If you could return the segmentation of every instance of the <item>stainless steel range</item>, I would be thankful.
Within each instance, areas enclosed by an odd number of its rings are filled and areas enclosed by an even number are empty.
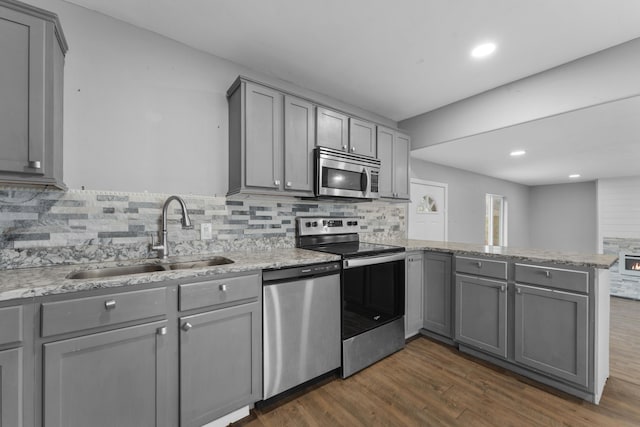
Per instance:
[[[404,321],[405,253],[402,247],[361,242],[359,239],[360,219],[352,217],[300,217],[296,219],[297,231],[297,247],[340,255],[342,260],[341,281],[341,295],[342,377],[345,378],[404,347]]]

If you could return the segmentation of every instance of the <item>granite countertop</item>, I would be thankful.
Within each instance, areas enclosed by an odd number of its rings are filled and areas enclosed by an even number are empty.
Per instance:
[[[605,269],[609,269],[618,259],[617,255],[588,254],[573,252],[518,248],[451,242],[402,239],[383,240],[381,243],[406,247],[406,251],[434,251],[450,253],[461,255],[476,255],[492,257],[508,257],[516,261],[541,262],[553,262],[559,264]]]
[[[85,264],[3,270],[0,276],[0,301],[34,297],[105,288],[113,288],[145,284],[178,279],[190,279],[221,274],[295,266],[340,260],[340,256],[300,249],[291,248],[268,251],[216,253],[177,257],[170,257],[169,262],[186,262],[206,259],[222,255],[235,263],[200,268],[164,271],[101,278],[83,279],[67,279],[66,276],[73,272],[94,269],[142,264],[157,264],[163,262],[158,259],[133,260],[118,262],[90,263]]]
[[[340,260],[339,256],[320,252],[292,248],[266,251],[246,252],[213,253],[182,257],[171,257],[169,262],[186,262],[206,259],[217,256],[223,256],[234,261],[234,263],[193,269],[171,270],[101,278],[79,279],[68,279],[67,275],[73,272],[94,269],[142,264],[158,264],[163,262],[157,259],[131,260],[126,261],[3,270],[0,276],[0,301],[35,297],[96,289],[121,287],[145,284],[178,279],[190,279],[221,274],[295,266]],[[507,257],[517,261],[540,262],[551,262],[567,265],[608,269],[618,260],[616,255],[586,254],[558,251],[485,246],[485,245],[450,242],[403,239],[383,239],[375,242],[404,247],[408,251],[433,251],[464,255]]]

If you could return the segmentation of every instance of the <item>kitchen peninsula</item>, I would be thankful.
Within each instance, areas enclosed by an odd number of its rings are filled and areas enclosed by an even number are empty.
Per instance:
[[[608,375],[608,325],[609,313],[608,270],[616,261],[616,256],[580,254],[455,243],[386,238],[383,243],[401,246],[407,249],[407,304],[417,290],[423,310],[422,334],[457,346],[462,351],[593,402],[598,403]],[[53,363],[56,345],[90,337],[106,336],[120,331],[148,326],[175,352],[185,344],[188,336],[197,337],[186,325],[197,325],[192,318],[251,307],[246,318],[252,326],[237,333],[248,338],[246,349],[254,354],[241,358],[256,368],[240,381],[251,390],[234,402],[223,401],[219,407],[204,412],[206,419],[214,419],[241,407],[261,400],[259,358],[261,297],[259,291],[261,270],[338,260],[334,255],[294,248],[255,252],[204,253],[172,258],[170,262],[188,263],[223,255],[234,263],[94,279],[69,279],[71,273],[106,268],[161,264],[159,259],[6,269],[0,279],[0,311],[24,326],[20,349],[33,349],[35,356],[24,350],[26,390],[42,388],[48,377],[46,370],[56,369]],[[165,404],[164,395],[177,399],[181,373],[190,368],[168,358],[169,375],[157,386],[167,388],[156,396],[158,408],[166,406],[168,417],[178,417],[178,404]],[[435,303],[449,305],[436,312],[449,314],[444,331],[430,328]],[[65,309],[82,316],[84,324],[56,317],[57,306]],[[44,371],[31,372],[31,356],[44,363]],[[200,288],[217,297],[210,301],[197,296]],[[29,394],[24,396],[25,405],[39,407]],[[424,267],[417,272],[412,266],[418,256]],[[130,315],[117,320],[120,310],[130,310]],[[228,297],[216,296],[223,287],[228,290]],[[189,402],[180,400],[183,415]],[[429,300],[436,294],[449,299]],[[158,358],[166,357],[157,345]],[[127,298],[140,299],[127,305]],[[445,265],[443,275],[436,274]],[[91,306],[99,311],[91,314]],[[409,308],[405,316],[413,316]]]

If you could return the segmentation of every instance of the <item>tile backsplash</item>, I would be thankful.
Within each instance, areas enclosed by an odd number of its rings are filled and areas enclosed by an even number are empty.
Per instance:
[[[157,239],[161,224],[162,207],[169,194],[134,193],[88,190],[70,190],[66,192],[44,189],[0,187],[0,269],[132,259],[153,256],[148,250],[152,235]],[[169,210],[169,239],[172,255],[187,255],[230,251],[295,247],[295,217],[315,215],[354,216],[362,218],[361,239],[406,238],[406,205],[381,202],[347,203],[320,201],[307,201],[286,197],[240,198],[228,199],[224,197],[181,195],[185,201],[194,226],[194,230],[183,230],[180,226],[179,203],[173,202]],[[200,223],[212,223],[213,240],[200,240]]]

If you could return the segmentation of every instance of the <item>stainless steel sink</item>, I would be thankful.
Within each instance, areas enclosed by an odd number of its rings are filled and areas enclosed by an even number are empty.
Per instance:
[[[205,260],[192,261],[180,262],[175,262],[167,265],[172,270],[189,269],[202,268],[212,266],[229,264],[235,262],[225,257],[216,256]]]
[[[119,267],[112,267],[79,271],[73,272],[66,276],[67,279],[92,279],[105,278],[117,276],[156,272],[163,271],[202,268],[233,263],[234,261],[224,257],[218,256],[202,260],[178,262],[158,264],[143,264]]]
[[[69,279],[89,279],[102,278],[125,275],[163,271],[166,270],[165,266],[156,264],[148,264],[144,265],[136,265],[121,267],[115,267],[96,269],[79,271],[71,273],[66,277]]]

